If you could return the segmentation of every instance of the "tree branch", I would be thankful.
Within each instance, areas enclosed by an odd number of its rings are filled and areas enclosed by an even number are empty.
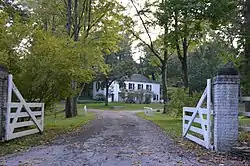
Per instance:
[[[146,23],[145,22],[142,18],[140,14],[140,12],[134,3],[134,1],[132,0],[130,0],[136,11],[138,15],[138,16],[140,19],[145,30],[150,41],[150,45],[153,49],[154,47],[153,46],[153,42],[151,36],[150,36],[148,28],[146,27]]]
[[[89,25],[86,31],[87,32],[85,38],[87,38],[89,34],[89,33],[92,28],[93,27],[104,17],[106,13],[102,13],[101,16],[94,21],[93,22],[93,23]]]
[[[175,29],[175,33],[176,37],[175,35],[176,38],[175,43],[177,51],[178,58],[179,58],[182,62],[183,58],[181,55],[181,51],[179,43],[179,38],[177,34],[178,28],[178,19],[177,12],[175,12],[175,18],[174,16],[175,24],[174,25]]]
[[[162,62],[163,62],[163,60],[159,54],[155,49],[151,47],[152,46],[147,43],[137,35],[131,30],[131,32],[135,38],[136,37],[138,39],[151,50],[154,55]]]

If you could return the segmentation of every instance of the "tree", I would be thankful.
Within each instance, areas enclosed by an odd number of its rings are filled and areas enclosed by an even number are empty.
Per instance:
[[[105,98],[106,96],[105,102],[106,107],[108,104],[109,88],[114,81],[118,81],[120,84],[122,83],[124,78],[128,77],[133,74],[136,73],[135,63],[132,56],[131,48],[131,44],[130,39],[125,37],[120,43],[119,46],[120,48],[118,52],[104,55],[105,63],[109,66],[109,70],[107,74],[106,75],[102,75],[101,77],[105,84],[106,92]]]
[[[100,0],[96,1],[90,0],[74,0],[60,1],[56,0],[30,1],[26,0],[24,1],[34,12],[33,17],[36,18],[38,26],[43,28],[48,33],[50,33],[55,36],[60,36],[67,39],[69,42],[74,41],[75,45],[74,47],[83,49],[82,52],[77,52],[78,56],[80,56],[83,65],[82,68],[86,69],[84,62],[92,63],[88,61],[94,60],[97,62],[104,62],[101,56],[103,51],[107,52],[117,50],[116,45],[119,40],[119,32],[121,32],[123,28],[123,21],[125,17],[120,13],[125,9],[116,2],[112,2],[108,0]],[[72,78],[70,85],[74,93],[70,95],[66,98],[65,111],[67,117],[72,117],[77,115],[77,109],[76,105],[78,88],[86,82],[78,82]],[[96,69],[100,68],[106,68],[96,65],[93,71],[105,71]],[[93,58],[88,57],[92,54]]]
[[[211,42],[205,43],[195,50],[191,52],[188,58],[188,65],[190,84],[190,91],[193,92],[197,91],[199,92],[203,91],[206,86],[206,80],[212,78],[216,75],[218,71],[224,64],[223,56],[226,54],[227,55],[232,54],[233,52],[230,48],[223,44],[215,41]]]
[[[28,19],[24,21],[16,17],[13,20],[13,13],[1,12],[0,25],[1,45],[0,62],[5,64],[13,75],[24,96],[28,100],[39,100],[43,102],[48,106],[63,98],[70,98],[70,108],[67,104],[66,111],[66,117],[71,117],[77,115],[76,106],[73,105],[76,101],[74,97],[78,94],[80,87],[83,83],[88,83],[94,79],[97,73],[105,73],[107,68],[104,62],[102,51],[113,50],[117,49],[116,45],[119,40],[120,36],[119,32],[123,31],[123,21],[124,17],[120,14],[123,9],[118,3],[104,0],[96,1],[86,0],[64,1],[67,3],[62,3],[62,1],[53,0],[33,1],[24,0],[20,2],[23,8],[27,9]],[[5,26],[8,22],[11,26]],[[77,84],[72,85],[72,81]],[[9,6],[13,5],[10,2]]]
[[[208,33],[210,28],[216,29],[219,25],[224,25],[229,22],[226,19],[230,17],[236,6],[234,1],[229,0],[217,1],[190,0],[187,1],[181,0],[163,0],[159,5],[158,18],[161,25],[165,25],[166,20],[172,28],[169,28],[170,33],[168,37],[171,41],[171,47],[175,49],[179,60],[180,60],[183,77],[184,88],[189,88],[188,69],[187,60],[189,49],[193,45],[198,44],[203,41]]]
[[[242,31],[241,29],[243,36],[242,36],[244,51],[242,59],[243,59],[241,66],[242,69],[243,81],[242,80],[244,87],[243,85],[244,89],[243,92],[247,95],[249,95],[250,93],[250,35],[250,1],[248,0],[246,0],[243,7],[243,11],[244,21],[242,25]],[[250,109],[250,106],[249,107]]]
[[[147,47],[143,45],[143,47],[144,57],[140,57],[140,61],[138,65],[137,63],[137,69],[139,73],[147,77],[153,79],[151,80],[156,80],[160,81],[161,77],[160,74],[161,69],[159,67],[158,61],[157,59]]]
[[[161,77],[162,83],[163,95],[164,105],[164,109],[163,114],[167,113],[167,103],[168,99],[167,94],[167,62],[169,58],[172,54],[171,50],[169,50],[170,43],[168,37],[169,33],[170,21],[168,17],[165,17],[165,21],[164,22],[161,26],[163,30],[163,34],[158,37],[158,40],[154,41],[153,41],[149,31],[150,26],[155,24],[156,21],[154,19],[148,20],[147,21],[142,18],[150,18],[146,15],[150,10],[151,4],[147,2],[145,4],[144,8],[140,11],[133,0],[131,0],[131,2],[136,11],[138,17],[141,22],[142,26],[143,26],[144,32],[147,35],[149,42],[147,42],[140,37],[140,33],[137,33],[133,30],[131,30],[131,33],[145,45],[152,53],[157,59],[160,65],[162,78]]]
[[[192,92],[199,91],[197,92],[203,91],[206,86],[206,80],[215,76],[220,68],[226,63],[228,62],[227,57],[235,55],[235,50],[228,46],[227,43],[222,41],[216,40],[217,41],[213,41],[207,42],[192,51],[190,51],[187,61],[189,74],[189,84],[190,92],[194,93]],[[172,85],[173,86],[180,87],[184,84],[181,83],[181,64],[180,64],[177,56],[174,56],[169,59],[168,64],[168,77],[169,81]]]

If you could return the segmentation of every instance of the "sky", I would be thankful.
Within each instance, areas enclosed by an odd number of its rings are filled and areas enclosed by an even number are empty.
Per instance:
[[[131,16],[133,20],[137,22],[139,24],[135,27],[135,31],[142,30],[144,30],[138,16],[135,16],[136,12],[135,8],[133,7],[131,2],[129,1],[131,0],[117,0],[124,6],[126,6],[126,10],[125,13],[130,16]],[[133,58],[137,61],[139,60],[140,56],[143,56],[143,52],[139,50],[141,49],[136,47],[140,42],[141,41],[137,40],[133,42],[132,47],[133,54]],[[148,30],[150,31],[150,35],[153,41],[154,40],[155,40],[160,32],[160,30],[159,28],[155,29],[150,28],[152,29]],[[134,1],[137,5],[138,9],[140,10],[143,5],[144,4],[146,0],[134,0]],[[149,39],[146,33],[140,36],[144,41],[149,42]]]

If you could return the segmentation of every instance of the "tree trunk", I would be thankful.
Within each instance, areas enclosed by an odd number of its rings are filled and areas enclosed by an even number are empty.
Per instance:
[[[52,19],[52,21],[51,25],[52,23],[51,28],[52,34],[54,34],[56,29],[55,24],[55,16],[53,14]]]
[[[65,105],[65,114],[66,118],[74,117],[73,116],[73,115],[71,111],[72,110],[71,107],[71,101],[70,103],[71,100],[69,96],[66,100]]]
[[[244,34],[245,42],[244,55],[245,53],[243,64],[243,80],[244,92],[245,95],[250,96],[250,0],[246,0],[245,5],[244,18],[245,16]],[[246,112],[250,112],[250,102],[245,102],[245,110]]]
[[[76,106],[72,104],[74,103],[75,99],[70,96],[68,97],[67,98],[65,104],[65,112],[66,118],[74,117],[76,114],[76,112],[72,110],[76,108]],[[69,36],[70,36],[71,28],[71,19],[72,5],[72,1],[70,0],[68,0],[67,13],[67,22],[66,29]],[[73,85],[73,80],[70,85],[71,87],[72,88],[74,84]]]
[[[105,101],[105,106],[108,106],[108,98],[109,92],[108,94],[109,90],[109,84],[108,79],[105,79],[105,86],[106,90]]]
[[[167,40],[168,41],[167,37],[168,31],[168,26],[167,23],[164,27],[165,34],[164,35],[164,58],[161,62],[162,66],[162,83],[163,95],[164,105],[163,114],[166,114],[167,112],[167,104],[168,100],[167,89],[167,64],[169,56],[168,53],[168,44]]]
[[[155,73],[153,71],[151,75],[152,75],[152,80],[156,80],[155,75]]]
[[[188,32],[187,27],[187,23],[184,23],[185,33],[186,36],[183,39],[182,46],[183,50],[182,51],[180,45],[179,41],[181,40],[179,36],[178,35],[179,28],[178,25],[178,12],[175,12],[175,16],[174,18],[175,22],[175,26],[176,36],[176,41],[175,46],[176,44],[176,49],[179,61],[181,62],[182,73],[183,77],[183,82],[185,89],[188,89],[189,85],[188,75],[187,60],[188,44],[187,36]]]
[[[187,60],[187,54],[188,48],[187,37],[184,37],[182,45],[183,45],[183,53],[182,64],[183,80],[185,89],[188,89],[189,87],[188,73]]]
[[[166,114],[167,112],[167,104],[168,100],[167,93],[167,70],[166,63],[162,64],[162,70],[161,68],[162,76],[162,85],[163,95],[164,105],[163,114]]]
[[[181,65],[183,77],[183,82],[185,89],[188,89],[189,86],[188,75],[187,61],[185,57],[185,60],[181,61]]]
[[[67,23],[66,27],[68,35],[70,36],[71,28],[71,19],[72,5],[72,1],[70,0],[68,0],[67,13]]]
[[[78,5],[78,0],[75,0],[74,9],[74,24],[75,28],[74,33],[74,41],[77,42],[78,40],[78,35],[79,37],[78,32],[78,9],[77,11]],[[72,107],[73,117],[77,116],[78,112],[77,114],[77,97],[78,99],[77,95],[74,95],[72,98]],[[77,89],[77,82],[73,80],[72,83],[72,88],[75,92]]]

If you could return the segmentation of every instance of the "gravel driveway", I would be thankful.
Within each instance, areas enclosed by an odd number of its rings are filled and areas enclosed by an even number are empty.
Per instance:
[[[84,127],[77,132],[62,136],[62,137],[50,144],[45,146],[40,146],[33,148],[26,152],[11,155],[0,158],[0,166],[2,161],[4,165],[41,165],[46,166],[51,165],[55,166],[74,165],[78,166],[82,165],[95,166],[101,165],[106,166],[131,166],[140,165],[144,166],[191,165],[203,165],[197,161],[194,155],[185,151],[180,148],[155,125],[152,123],[137,117],[134,112],[124,112],[98,111],[96,120],[92,121],[88,127]],[[207,166],[209,163],[205,163]]]

